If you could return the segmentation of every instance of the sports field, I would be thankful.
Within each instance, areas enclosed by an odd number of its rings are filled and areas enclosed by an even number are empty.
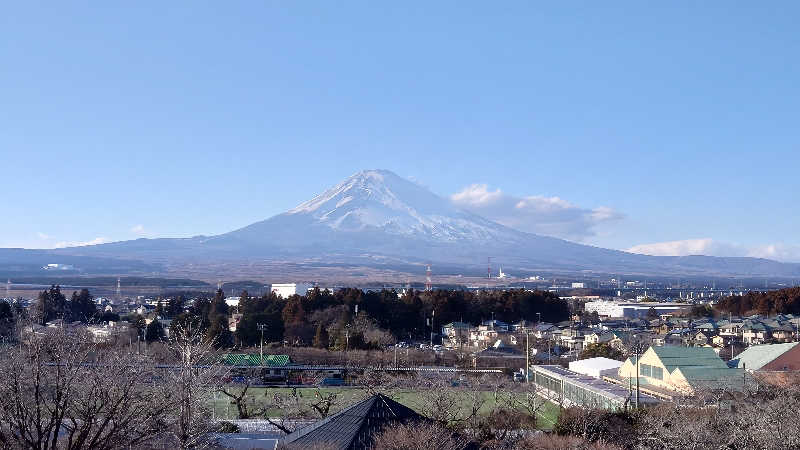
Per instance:
[[[323,396],[334,392],[337,396],[337,402],[330,413],[334,413],[364,398],[366,392],[360,388],[340,387],[303,387],[297,389],[298,400],[306,406],[314,401],[317,391]],[[292,388],[268,388],[252,387],[248,390],[247,397],[251,411],[264,406],[275,395],[290,395]],[[413,409],[420,411],[422,406],[422,399],[427,393],[423,390],[397,389],[389,392],[390,397]],[[215,407],[215,414],[217,418],[226,419],[237,419],[237,410],[231,399],[221,394],[216,394],[213,400]],[[551,402],[547,402],[539,411],[537,418],[538,427],[542,429],[549,429],[554,425],[559,413],[559,406]],[[485,400],[480,410],[480,414],[487,414],[497,406],[493,392],[484,390],[481,394]],[[463,402],[465,408],[469,409],[469,401],[465,395]],[[278,410],[273,412],[278,415]]]

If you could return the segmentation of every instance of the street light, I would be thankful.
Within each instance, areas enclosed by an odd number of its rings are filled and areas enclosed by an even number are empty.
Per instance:
[[[636,359],[636,395],[635,400],[636,408],[638,409],[640,405],[640,361],[642,350],[643,343],[638,339],[638,335],[634,335],[633,338],[634,338],[633,349],[635,353]]]

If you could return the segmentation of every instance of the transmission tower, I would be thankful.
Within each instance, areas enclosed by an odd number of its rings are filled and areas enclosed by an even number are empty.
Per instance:
[[[121,279],[122,278],[118,277],[116,287],[116,297],[119,299],[121,299]]]
[[[426,273],[426,277],[425,290],[427,291],[431,291],[432,289],[432,273],[431,266],[429,263],[427,266]]]

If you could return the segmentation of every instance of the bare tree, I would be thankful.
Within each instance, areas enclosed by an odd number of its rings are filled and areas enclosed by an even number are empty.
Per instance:
[[[375,436],[373,447],[386,450],[427,450],[431,449],[456,450],[468,448],[469,440],[434,422],[413,422],[408,424],[399,423],[385,427],[380,433]]]
[[[231,399],[232,403],[234,403],[237,409],[238,415],[238,419],[249,419],[254,412],[249,408],[247,400],[248,400],[247,394],[250,384],[248,383],[243,387],[238,389],[225,386],[219,387],[218,391]]]
[[[423,415],[445,426],[462,426],[477,418],[480,411],[486,402],[484,395],[478,390],[468,389],[461,387],[454,387],[445,380],[436,378],[421,380],[418,389],[424,392],[418,401],[417,408]]]
[[[101,347],[95,344],[87,333],[63,328],[29,330],[20,345],[7,348],[0,362],[0,443],[5,447],[35,449],[108,449],[143,444],[158,438],[168,413],[169,401],[163,398],[163,391],[152,383],[153,373],[150,367],[131,354]]]
[[[209,398],[219,387],[226,371],[216,360],[213,340],[206,339],[203,330],[198,327],[189,326],[185,328],[177,327],[171,331],[168,347],[176,360],[176,364],[164,373],[166,380],[166,385],[171,387],[172,392],[166,394],[176,407],[171,418],[170,430],[177,446],[183,449],[203,447],[210,444],[208,434],[213,428],[211,408]]]

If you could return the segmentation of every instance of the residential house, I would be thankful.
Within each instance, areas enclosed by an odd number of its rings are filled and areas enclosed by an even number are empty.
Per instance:
[[[600,332],[594,332],[584,335],[584,346],[592,344],[596,344],[607,343],[616,337],[612,332],[598,333]]]
[[[491,319],[493,320],[488,320],[483,322],[480,326],[486,327],[493,330],[504,331],[506,332],[510,330],[509,324],[495,319]]]
[[[551,339],[554,333],[559,331],[558,327],[550,323],[538,323],[534,328],[533,334],[536,338],[541,339]]]
[[[713,336],[710,331],[704,331],[700,330],[695,332],[693,340],[691,344],[695,346],[702,346],[710,343],[710,341]]]
[[[742,337],[742,327],[745,325],[741,322],[729,322],[724,324],[719,327],[719,335],[726,337]]]
[[[780,342],[791,342],[794,338],[795,332],[795,328],[791,324],[787,323],[783,323],[770,329],[771,338],[775,341]]]
[[[442,335],[444,336],[443,345],[449,348],[455,348],[460,347],[467,343],[470,337],[470,333],[474,328],[468,323],[457,321],[446,324],[442,327]]]
[[[743,342],[749,345],[755,345],[767,343],[771,337],[769,329],[765,325],[760,322],[749,322],[741,327],[742,333],[742,338]]]
[[[584,338],[582,330],[578,328],[570,328],[566,329],[563,329],[559,340],[559,344],[569,349],[570,350],[579,351],[583,350],[584,344]]]

